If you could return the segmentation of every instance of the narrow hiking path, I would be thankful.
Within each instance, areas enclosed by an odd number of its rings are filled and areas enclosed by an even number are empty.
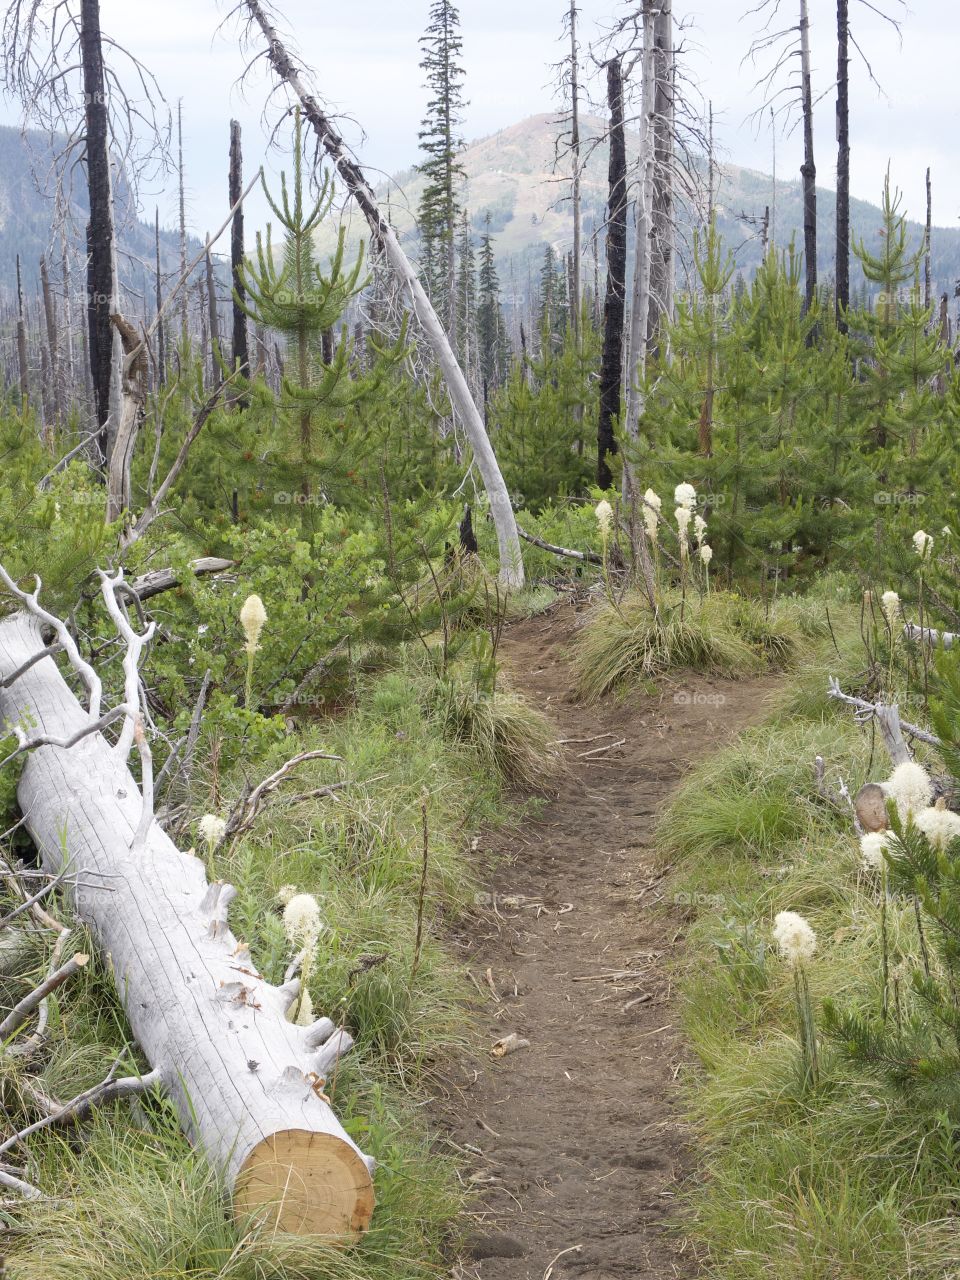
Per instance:
[[[738,682],[674,673],[656,692],[587,706],[573,700],[569,646],[577,625],[574,609],[566,602],[547,615],[510,627],[501,654],[512,683],[551,718],[565,746],[570,771],[534,820],[490,835],[480,846],[493,868],[475,912],[454,939],[486,999],[480,1017],[490,1045],[513,1032],[530,1041],[529,1047],[501,1059],[464,1062],[444,1118],[446,1133],[468,1158],[470,1183],[478,1194],[463,1277],[496,1280],[663,1280],[697,1275],[696,1258],[667,1224],[688,1159],[678,1122],[676,1081],[683,1055],[671,970],[682,927],[682,915],[665,910],[652,846],[655,818],[688,767],[758,719],[775,678]]]

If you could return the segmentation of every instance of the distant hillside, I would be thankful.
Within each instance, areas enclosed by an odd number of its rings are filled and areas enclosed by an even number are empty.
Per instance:
[[[53,158],[47,137],[32,132],[25,139],[16,128],[0,126],[0,295],[11,298],[16,286],[16,258],[21,260],[25,293],[33,294],[39,275],[39,259],[45,253],[54,275],[59,278],[60,245],[51,245],[51,226],[54,210],[53,201],[38,191],[35,174],[46,174]],[[120,234],[120,274],[127,289],[139,295],[153,296],[155,247],[153,227],[137,218],[124,185],[120,182],[117,197]],[[88,215],[88,199],[82,169],[75,169],[72,214],[76,247],[79,251]],[[161,264],[164,272],[172,272],[179,267],[179,245],[176,233],[161,230]],[[76,281],[78,292],[83,292],[83,282]]]
[[[459,157],[467,176],[466,202],[475,232],[482,232],[488,212],[495,237],[504,292],[526,295],[535,276],[546,244],[566,253],[572,243],[572,217],[567,199],[569,184],[554,171],[555,117],[539,114],[470,144]],[[770,175],[729,164],[723,166],[716,197],[720,230],[743,272],[749,276],[762,258],[758,227],[746,219],[762,217],[766,206],[773,204],[773,183]],[[607,194],[608,149],[602,141],[603,121],[588,118],[584,124],[584,152],[589,154],[582,185],[585,230],[589,233],[603,226]],[[416,249],[415,215],[424,180],[411,168],[380,187],[379,196],[389,203],[393,222],[408,245]],[[936,227],[932,242],[932,262],[936,291],[951,293],[960,273],[960,229]],[[794,234],[802,247],[802,201],[800,180],[776,182],[776,242],[785,246]],[[819,270],[824,281],[833,276],[835,193],[821,188],[818,192]],[[853,234],[875,248],[881,216],[878,205],[854,198],[850,203]],[[639,155],[640,135],[628,132],[628,158],[633,161]],[[910,242],[918,246],[923,232],[920,222],[910,222]],[[863,281],[855,262],[851,274],[854,289]],[[357,238],[362,231],[354,214],[350,233]]]

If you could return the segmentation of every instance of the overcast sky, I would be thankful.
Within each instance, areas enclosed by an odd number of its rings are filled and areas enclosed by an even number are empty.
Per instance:
[[[911,215],[922,218],[925,167],[932,166],[935,223],[955,226],[960,210],[956,68],[960,15],[956,0],[913,0],[904,20],[903,41],[859,0],[851,0],[854,32],[885,92],[879,93],[856,60],[852,88],[852,184],[854,195],[877,201],[888,160]],[[235,85],[243,65],[232,25],[215,35],[227,3],[214,0],[102,0],[103,28],[139,55],[156,75],[170,104],[183,99],[187,177],[192,227],[198,233],[219,224],[225,214],[226,157],[229,117],[241,119],[248,172],[264,157],[265,135],[260,117],[267,80],[253,79],[242,95]],[[367,164],[389,173],[408,166],[417,159],[417,133],[425,102],[418,42],[430,5],[426,0],[278,0],[286,31],[292,31],[329,104],[363,124],[367,139],[345,122],[345,133]],[[563,54],[560,36],[565,0],[460,0],[468,99],[463,133],[469,140],[553,107],[550,64]],[[752,87],[757,73],[741,62],[758,27],[757,17],[741,19],[741,11],[758,0],[674,0],[675,13],[691,23],[685,38],[687,72],[714,108],[718,148],[730,161],[771,171],[771,132],[766,125],[758,134],[747,118],[761,100]],[[815,92],[824,95],[817,107],[818,183],[834,185],[835,0],[810,0]],[[588,43],[626,6],[618,0],[579,0],[583,40]],[[777,174],[795,176],[800,166],[800,131],[777,140]],[[172,224],[176,206],[170,192],[158,196],[162,220]],[[793,20],[797,0],[781,0],[783,11]],[[897,0],[876,0],[894,11]],[[5,117],[13,122],[15,109],[8,103]]]

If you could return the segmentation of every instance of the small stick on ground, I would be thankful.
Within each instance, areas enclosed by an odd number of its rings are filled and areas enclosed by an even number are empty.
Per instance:
[[[546,1269],[543,1276],[543,1280],[551,1280],[556,1264],[561,1258],[572,1253],[578,1253],[582,1251],[582,1245],[579,1244],[562,1251],[556,1255]]]
[[[429,863],[429,828],[427,796],[423,795],[421,799],[422,845],[422,866],[417,905],[417,922],[414,957],[411,972],[411,985],[415,979],[420,965],[422,955],[424,913]]]
[[[44,1001],[47,996],[65,982],[88,963],[89,958],[86,954],[80,953],[72,957],[62,966],[49,975],[38,987],[18,1002],[4,1020],[0,1024],[0,1040],[8,1040],[23,1023],[34,1009]]]

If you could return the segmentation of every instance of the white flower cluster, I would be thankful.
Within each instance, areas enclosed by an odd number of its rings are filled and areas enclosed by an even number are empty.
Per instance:
[[[774,919],[773,938],[783,959],[793,968],[814,957],[816,947],[816,934],[806,919],[797,913],[790,911],[781,911]]]
[[[889,778],[882,785],[885,794],[894,799],[900,819],[904,824],[931,805],[933,797],[933,786],[925,769],[915,762],[908,761],[897,766]]]
[[[865,833],[861,838],[860,843],[863,868],[869,871],[879,871],[884,863],[884,851],[889,847],[890,837],[888,832],[881,831]]]
[[[881,598],[881,608],[892,630],[897,626],[901,615],[901,602],[898,593],[892,590],[885,591]]]
[[[647,535],[651,542],[656,543],[658,530],[659,516],[662,509],[662,499],[649,487],[644,494],[644,501],[643,518]]]
[[[249,655],[258,651],[260,635],[267,620],[267,614],[262,600],[257,594],[252,594],[245,601],[240,612],[240,620],[246,639],[246,650]]]
[[[913,543],[915,551],[922,561],[929,559],[932,553],[933,545],[934,541],[933,537],[921,529],[916,532],[913,536]]]
[[[305,893],[298,893],[287,901],[283,915],[284,930],[291,943],[304,949],[313,949],[317,942],[323,927],[319,904],[313,895]]]
[[[211,814],[205,814],[200,820],[198,825],[199,833],[208,846],[212,850],[221,842],[226,830],[226,821],[218,816]]]
[[[601,536],[605,542],[608,540],[612,531],[614,514],[611,504],[605,500],[601,500],[597,505],[595,509],[595,514]]]

